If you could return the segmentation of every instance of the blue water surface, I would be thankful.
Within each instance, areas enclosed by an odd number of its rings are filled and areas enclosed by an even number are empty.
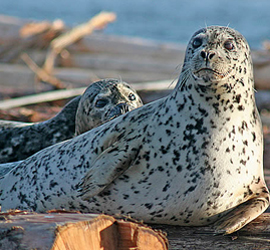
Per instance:
[[[72,26],[87,21],[94,15],[101,11],[114,11],[117,15],[117,21],[106,28],[105,33],[140,37],[162,41],[178,42],[186,44],[194,31],[207,25],[218,25],[229,26],[236,29],[242,33],[247,39],[252,48],[260,48],[264,39],[270,39],[270,0],[235,0],[231,1],[213,0],[108,0],[0,0],[0,14],[8,15],[40,20],[48,20],[63,19],[65,23]]]

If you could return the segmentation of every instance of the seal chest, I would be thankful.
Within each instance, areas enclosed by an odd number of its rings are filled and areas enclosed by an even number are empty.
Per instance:
[[[262,159],[262,133],[261,124],[254,100],[252,64],[248,45],[243,36],[236,31],[227,27],[211,26],[196,32],[188,44],[183,68],[176,87],[171,95],[132,111],[69,141],[52,147],[40,152],[22,163],[1,180],[1,199],[3,208],[31,208],[38,211],[44,211],[54,208],[77,209],[84,211],[129,214],[146,222],[193,226],[205,225],[216,222],[216,233],[233,233],[258,216],[269,206],[269,194],[264,181]],[[22,172],[27,173],[23,179],[19,177]]]

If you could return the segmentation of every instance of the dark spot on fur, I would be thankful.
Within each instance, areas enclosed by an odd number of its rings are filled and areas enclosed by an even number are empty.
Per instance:
[[[190,188],[184,192],[185,197],[189,192],[190,192],[194,191],[196,187],[197,186],[190,186],[192,187],[188,187]]]
[[[256,135],[255,132],[252,132],[253,140],[254,143],[256,139]]]
[[[164,192],[165,192],[170,188],[170,184],[168,183],[167,183],[162,190]]]
[[[171,130],[166,129],[166,133],[169,137],[171,134]]]
[[[150,210],[153,206],[153,204],[151,203],[147,203],[146,202],[145,207]]]
[[[181,165],[178,165],[176,169],[178,171],[176,172],[181,172],[183,168],[182,167]]]
[[[159,166],[157,167],[158,171],[163,172],[164,170],[165,169],[161,166]]]
[[[235,102],[239,104],[241,99],[241,94],[239,94],[235,96]]]
[[[244,111],[245,109],[243,105],[239,105],[238,108],[239,111]]]

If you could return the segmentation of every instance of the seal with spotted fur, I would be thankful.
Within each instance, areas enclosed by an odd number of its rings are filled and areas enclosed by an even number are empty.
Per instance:
[[[141,98],[138,95],[135,90],[130,87],[127,83],[114,79],[104,79],[106,80],[101,80],[89,86],[82,96],[77,109],[75,126],[75,130],[76,136],[102,124],[119,116],[120,115],[130,111],[143,105]]]
[[[73,99],[63,108],[61,112],[51,119],[40,123],[25,123],[1,120],[0,123],[0,163],[16,161],[24,159],[44,148],[64,140],[73,138],[75,131],[77,135],[82,133],[110,120],[122,114],[138,107],[142,106],[142,102],[136,91],[131,88],[127,83],[114,79],[106,79],[92,83],[85,91],[82,96],[77,97]]]
[[[2,210],[13,208],[30,209],[41,212],[51,209],[74,209],[86,212],[97,212],[130,214],[134,218],[150,223],[158,223],[174,225],[201,226],[215,223],[217,233],[229,234],[239,229],[260,215],[269,206],[269,193],[264,180],[262,156],[263,152],[262,129],[254,98],[254,87],[252,63],[248,44],[241,34],[229,27],[212,26],[196,31],[188,44],[184,64],[176,87],[169,96],[136,109],[70,140],[45,149],[22,162],[0,180]]]

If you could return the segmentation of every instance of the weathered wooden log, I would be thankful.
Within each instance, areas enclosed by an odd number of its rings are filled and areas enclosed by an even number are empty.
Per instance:
[[[177,77],[178,73],[173,74],[173,68],[171,74],[167,74],[155,72],[148,72],[144,73],[139,71],[134,71],[128,72],[124,70],[107,70],[99,69],[93,70],[89,69],[67,68],[55,68],[54,72],[54,76],[60,80],[73,83],[72,87],[79,87],[88,86],[92,82],[98,79],[105,78],[113,78],[122,79],[128,83],[137,82],[155,81],[162,80],[173,79]],[[27,66],[11,64],[0,64],[0,85],[2,90],[5,88],[10,88],[12,87],[22,91],[30,90],[34,89],[36,85],[35,80],[35,75]]]
[[[113,60],[119,63],[129,60],[131,63],[146,62],[155,64],[159,62],[164,64],[168,63],[174,65],[174,67],[182,63],[184,55],[185,49],[183,45],[156,42],[138,38],[123,37],[103,34],[93,34],[88,36],[77,43],[69,46],[68,49],[68,53],[64,53],[62,58],[56,65],[63,66],[87,68],[91,67],[92,63],[92,60],[100,60],[104,61],[109,60]],[[29,48],[27,52],[32,59],[37,63],[44,62],[46,55],[46,51],[33,48]],[[87,60],[91,60],[91,62],[87,64]],[[165,70],[167,67],[165,64],[164,66]]]
[[[23,249],[58,250],[109,250],[127,250],[132,249],[163,250],[168,249],[166,237],[159,231],[155,231],[148,227],[139,223],[131,222],[120,219],[116,219],[112,216],[92,214],[61,213],[39,214],[22,214],[11,213],[9,214],[1,215],[0,228],[0,248],[3,250]]]
[[[1,34],[0,41],[3,42],[10,41],[18,39],[18,36],[21,28],[25,25],[31,21],[32,20],[27,19],[23,19],[11,16],[1,15],[0,16],[0,30]]]
[[[214,235],[213,230],[211,226],[207,227],[184,227],[168,226],[160,225],[156,226],[152,225],[154,229],[161,229],[167,233],[167,237],[169,241],[169,249],[172,250],[186,249],[207,250],[219,249],[226,250],[266,250],[270,249],[270,214],[265,213],[250,223],[239,231],[233,234],[227,236],[219,235]]]
[[[21,56],[22,59],[35,74],[35,78],[41,81],[48,83],[53,86],[57,89],[65,88],[65,85],[58,79],[50,74],[45,70],[41,68],[25,53],[24,52]]]
[[[2,215],[0,223],[0,245],[3,250],[7,249],[11,250],[16,249],[44,249],[63,250],[67,249],[82,250],[86,249],[123,250],[139,249],[142,250],[153,250],[166,249],[169,242],[169,249],[173,250],[186,249],[210,250],[215,249],[230,249],[249,250],[253,249],[262,250],[270,249],[270,214],[265,213],[234,234],[226,236],[213,234],[213,226],[203,227],[183,227],[163,225],[150,225],[156,230],[162,230],[157,232],[147,226],[131,221],[126,221],[105,215],[64,213],[38,214],[16,214]],[[167,234],[167,240],[162,231]]]
[[[175,71],[179,64],[182,64],[183,60],[184,60],[183,53],[179,54],[177,58],[172,58],[172,60],[167,60],[160,58],[156,60],[151,58],[144,57],[140,57],[135,54],[129,57],[120,55],[104,54],[80,54],[76,54],[70,54],[69,58],[61,59],[60,60],[59,66],[64,66],[76,68],[94,69],[115,70],[135,71],[139,71],[143,73],[148,72],[155,72],[160,73],[171,74]],[[177,72],[181,71],[179,68]]]
[[[130,56],[135,55],[138,57],[145,57],[149,59],[153,59],[158,60],[158,59],[167,60],[177,59],[178,58],[185,53],[185,45],[175,43],[159,42],[136,37],[131,37],[121,36],[102,34],[92,34],[91,36],[87,36],[81,41],[69,47],[70,53],[84,52],[95,53],[100,54],[100,53],[120,55],[129,57]]]
[[[92,18],[86,23],[80,25],[74,28],[68,32],[64,34],[61,35],[53,40],[50,45],[50,49],[47,55],[44,65],[43,69],[49,73],[51,73],[53,69],[55,60],[58,54],[65,48],[70,45],[74,43],[85,36],[90,34],[95,30],[107,25],[110,21],[111,22],[115,21],[116,17],[117,16],[113,13],[109,12],[102,12]]]
[[[62,22],[58,20],[52,23],[47,22],[33,23],[29,23],[24,26],[19,30],[17,39],[13,39],[1,42],[0,51],[0,62],[16,62],[19,57],[21,53],[29,49],[34,48],[44,49],[48,47],[52,39],[57,36],[64,30],[64,26]]]
[[[79,95],[83,93],[85,89],[84,87],[82,88],[71,89],[63,90],[59,90],[51,91],[43,93],[21,97],[3,101],[0,101],[0,109],[4,110],[13,108],[18,107],[20,107],[28,105],[41,103],[59,100],[68,99]]]
[[[41,34],[50,30],[59,31],[64,31],[65,27],[64,22],[61,20],[59,19],[51,23],[47,21],[36,22],[32,22],[28,23],[23,26],[22,27],[19,32],[20,36],[20,37],[24,38],[31,37],[36,35]],[[53,39],[53,36],[50,38]]]

